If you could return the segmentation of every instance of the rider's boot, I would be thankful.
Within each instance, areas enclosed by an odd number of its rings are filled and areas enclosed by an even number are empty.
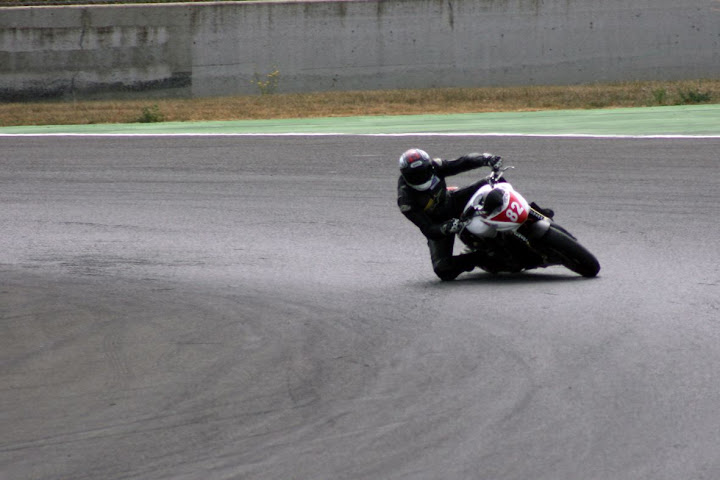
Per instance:
[[[503,268],[504,263],[492,255],[487,252],[481,251],[469,251],[458,256],[465,263],[466,269],[465,271],[470,271],[477,267],[482,269],[490,273],[499,273]]]
[[[451,257],[443,261],[438,263],[434,266],[434,270],[437,276],[443,281],[449,281],[453,280],[462,273],[471,271],[478,266],[476,252],[466,253]]]
[[[472,252],[470,253],[464,253],[457,256],[455,261],[459,269],[463,272],[469,272],[478,266],[478,261],[479,259],[476,252]]]

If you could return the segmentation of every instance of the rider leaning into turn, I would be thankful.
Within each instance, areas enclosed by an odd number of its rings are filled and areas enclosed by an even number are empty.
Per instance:
[[[442,281],[454,280],[460,273],[470,271],[478,265],[478,253],[469,253],[453,256],[455,235],[464,225],[458,218],[472,195],[488,181],[483,179],[465,187],[449,192],[444,178],[487,165],[497,170],[502,164],[501,157],[486,153],[472,153],[453,160],[445,160],[430,157],[425,151],[418,149],[410,149],[403,153],[399,160],[400,172],[398,183],[398,205],[402,213],[420,229],[428,241],[433,270]]]

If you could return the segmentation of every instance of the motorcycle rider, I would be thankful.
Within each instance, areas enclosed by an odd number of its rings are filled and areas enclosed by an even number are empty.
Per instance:
[[[424,150],[413,148],[403,153],[399,160],[400,176],[398,180],[398,205],[402,213],[419,228],[427,240],[434,272],[443,281],[453,280],[462,273],[473,270],[481,262],[480,253],[467,253],[453,256],[455,234],[464,226],[459,218],[466,204],[478,188],[487,183],[487,179],[482,179],[468,186],[449,192],[444,177],[487,166],[498,170],[502,165],[501,157],[487,153],[471,153],[452,160],[432,158]]]

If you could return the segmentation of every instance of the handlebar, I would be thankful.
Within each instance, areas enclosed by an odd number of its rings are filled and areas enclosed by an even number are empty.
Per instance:
[[[490,185],[493,186],[501,180],[503,176],[505,171],[516,168],[513,166],[507,166],[499,169],[495,169],[486,177],[488,180]]]

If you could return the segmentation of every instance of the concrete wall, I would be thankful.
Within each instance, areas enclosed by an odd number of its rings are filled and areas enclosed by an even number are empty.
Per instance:
[[[189,27],[191,23],[187,18],[191,13],[186,6],[169,5],[164,7],[150,6],[116,7],[110,6],[0,8],[0,99],[49,97],[122,91],[129,92],[165,92],[180,96],[189,96],[192,82],[193,31]]]
[[[371,0],[355,1],[274,2],[18,8],[0,8],[0,98],[10,99],[109,93],[179,96],[206,96],[260,93],[258,82],[268,80],[267,74],[278,70],[277,92],[466,86],[564,84],[630,80],[716,78],[720,75],[720,0]]]

